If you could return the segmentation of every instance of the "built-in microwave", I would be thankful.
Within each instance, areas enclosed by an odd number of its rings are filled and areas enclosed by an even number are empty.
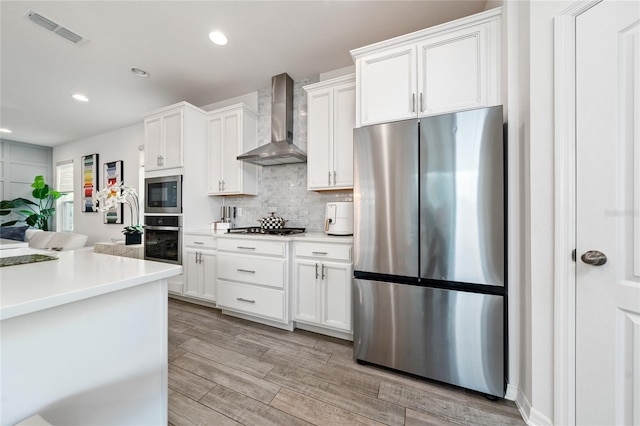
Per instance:
[[[178,214],[182,213],[182,175],[177,175],[173,176],[165,176],[145,179],[145,213],[150,213],[155,214],[159,213]]]

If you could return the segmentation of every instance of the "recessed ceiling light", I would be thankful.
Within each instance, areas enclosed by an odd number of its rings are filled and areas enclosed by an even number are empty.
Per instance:
[[[140,77],[147,78],[151,75],[146,71],[139,68],[133,67],[131,68],[131,72]]]
[[[214,44],[221,45],[226,45],[228,41],[225,35],[218,31],[214,31],[214,32],[209,33],[209,38]]]
[[[85,95],[78,93],[77,94],[73,94],[72,97],[78,101],[83,102],[88,102],[89,100]]]
[[[0,133],[11,133],[13,132],[9,129],[5,128],[0,128]]]

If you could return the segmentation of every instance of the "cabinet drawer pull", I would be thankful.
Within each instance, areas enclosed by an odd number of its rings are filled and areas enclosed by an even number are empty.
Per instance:
[[[312,254],[315,255],[326,255],[329,253],[327,252],[323,252],[313,251]]]
[[[316,263],[315,266],[315,277],[317,280],[319,276],[318,271],[318,263]]]
[[[244,250],[253,250],[257,249],[255,247],[241,246],[237,246],[237,249]]]
[[[331,185],[331,171],[328,171],[328,185]]]
[[[238,268],[236,270],[239,272],[251,273],[253,274],[257,271],[253,270],[250,270]]]
[[[334,169],[333,174],[333,185],[336,185],[336,172]]]
[[[411,102],[412,106],[412,112],[416,112],[415,103],[415,93],[412,93],[412,98]]]
[[[325,273],[325,266],[326,265],[322,264],[321,269],[321,279],[324,280],[326,276]]]
[[[195,241],[194,240],[193,244],[203,245],[204,243],[205,242]]]
[[[419,95],[419,112],[422,113],[424,111],[423,106],[423,96],[422,91]]]
[[[251,303],[255,303],[255,300],[245,299],[241,297],[238,297],[237,300],[243,302]]]

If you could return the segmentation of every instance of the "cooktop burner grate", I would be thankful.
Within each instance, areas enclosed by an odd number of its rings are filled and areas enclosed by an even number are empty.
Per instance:
[[[290,228],[268,229],[264,229],[260,227],[246,227],[242,228],[232,228],[227,230],[227,233],[247,234],[266,235],[288,235],[301,233],[305,232],[306,228]]]

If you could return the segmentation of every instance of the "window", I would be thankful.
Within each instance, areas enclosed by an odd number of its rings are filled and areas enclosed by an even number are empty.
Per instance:
[[[73,191],[74,173],[73,160],[67,160],[69,161],[60,162],[56,164],[57,187],[53,188],[64,194],[57,200],[56,207],[56,222],[57,226],[56,229],[60,231],[73,231],[73,215],[74,195]]]

